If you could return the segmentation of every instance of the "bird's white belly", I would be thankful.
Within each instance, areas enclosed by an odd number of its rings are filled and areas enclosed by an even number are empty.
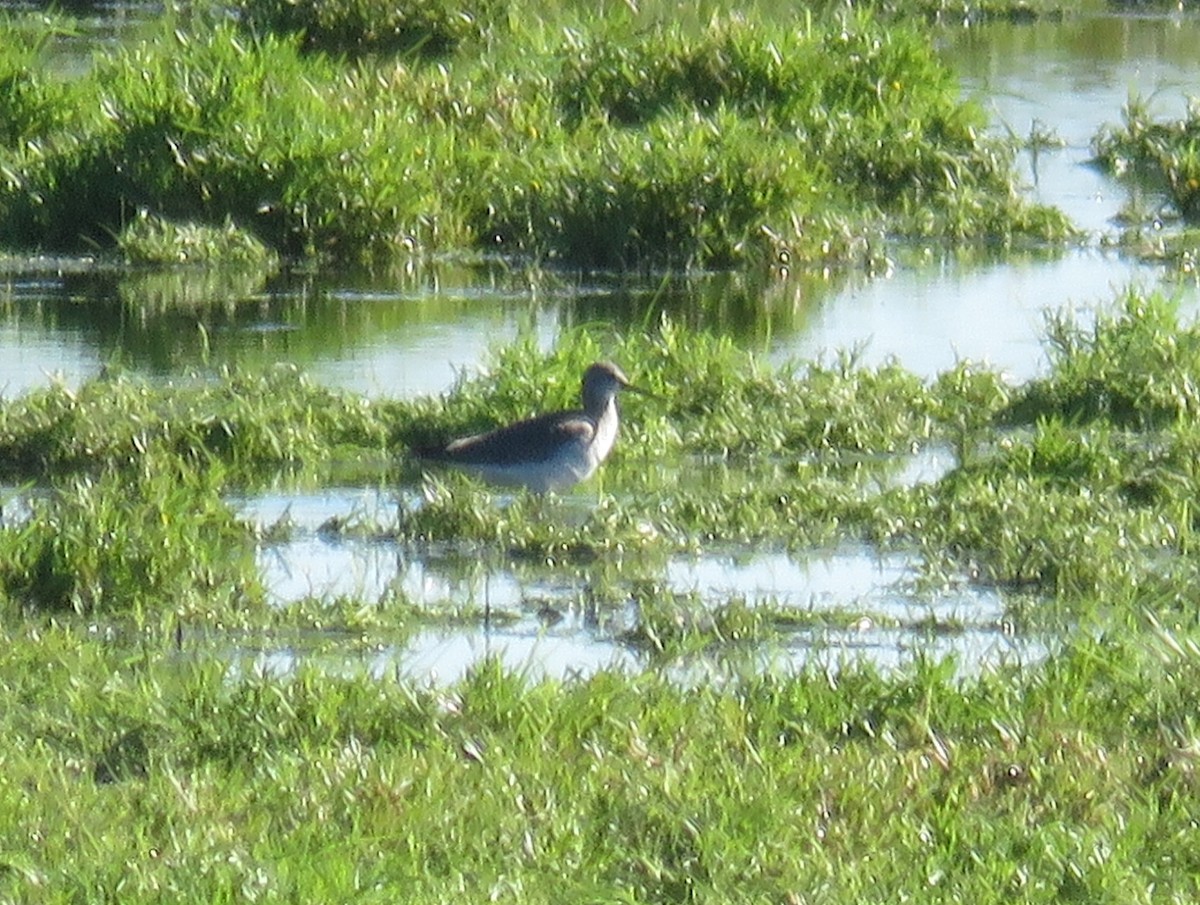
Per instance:
[[[493,483],[526,487],[535,492],[557,491],[566,489],[588,478],[595,470],[599,462],[581,442],[566,445],[552,456],[544,460],[505,465],[475,464],[462,467]]]
[[[599,419],[590,443],[580,439],[562,443],[553,454],[543,459],[503,465],[477,463],[464,467],[485,479],[497,483],[527,487],[534,492],[544,492],[565,490],[589,478],[611,451],[616,439],[618,424],[614,411]]]

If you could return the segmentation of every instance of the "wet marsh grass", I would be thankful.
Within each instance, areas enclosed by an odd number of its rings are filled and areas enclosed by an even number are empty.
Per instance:
[[[1157,190],[1165,193],[1176,214],[1193,226],[1200,221],[1200,101],[1192,99],[1184,116],[1173,121],[1154,118],[1149,100],[1135,96],[1130,99],[1122,113],[1123,123],[1102,129],[1093,140],[1094,159],[1104,170],[1119,177],[1141,180]],[[1152,216],[1160,219],[1163,211],[1153,211]]]
[[[1051,324],[1052,374],[1020,388],[966,363],[929,385],[895,367],[861,368],[852,358],[774,370],[726,341],[669,326],[645,336],[568,335],[548,354],[529,341],[497,352],[490,374],[463,382],[443,399],[373,402],[313,386],[290,369],[150,386],[116,372],[73,391],[61,385],[0,402],[0,454],[5,480],[32,486],[30,513],[0,527],[0,899],[23,902],[276,900],[721,901],[1143,901],[1196,898],[1196,699],[1200,645],[1195,594],[1197,332],[1164,300],[1137,295],[1097,325]],[[318,483],[344,469],[423,487],[398,459],[405,441],[457,433],[575,401],[580,370],[596,356],[640,363],[635,379],[664,396],[661,404],[630,400],[623,437],[580,513],[448,476],[429,482],[427,501],[395,520],[339,526],[344,538],[367,536],[416,552],[448,546],[493,562],[539,562],[561,570],[641,557],[643,623],[629,641],[655,653],[648,671],[534,683],[488,659],[449,688],[302,667],[284,676],[237,670],[190,639],[235,628],[270,641],[305,628],[378,644],[426,620],[485,619],[476,609],[422,613],[404,601],[306,600],[276,610],[263,605],[251,554],[264,539],[239,521],[227,497],[279,479]],[[509,206],[450,209],[430,194],[429,155],[452,159],[445,134],[396,159],[418,201],[364,175],[377,145],[300,136],[287,114],[261,127],[298,151],[238,155],[221,142],[217,108],[242,97],[215,89],[208,112],[168,110],[129,136],[119,121],[96,156],[75,145],[48,150],[43,136],[73,131],[85,106],[54,98],[71,87],[32,80],[2,155],[23,144],[41,197],[29,202],[11,183],[0,207],[48,241],[75,242],[70,179],[106,173],[114,160],[144,167],[121,193],[90,195],[106,218],[88,237],[106,244],[148,199],[140,180],[182,173],[182,187],[163,179],[168,222],[238,223],[279,252],[355,257],[365,248],[434,248],[504,235],[506,245],[568,260],[596,223],[582,214],[556,234],[555,208],[600,181],[587,203],[694,262],[739,258],[757,241],[776,254],[785,229],[743,243],[737,229],[781,204],[779,195],[746,209],[704,197],[722,232],[694,219],[676,236],[626,198],[646,182],[683,183],[715,165],[716,143],[703,134],[683,164],[664,165],[592,119],[575,138],[631,157],[623,182],[581,157],[514,184],[474,180]],[[974,580],[1029,591],[1027,626],[1064,618],[1071,630],[1043,663],[964,674],[927,658],[887,673],[860,662],[789,672],[754,666],[696,685],[677,680],[692,655],[770,645],[789,630],[786,609],[730,599],[708,610],[652,582],[668,553],[761,542],[798,549],[847,539],[924,556],[930,580]],[[392,79],[365,78],[372,91],[416,94],[429,115],[497,130],[466,150],[499,166],[492,147],[511,124],[540,126],[517,76],[450,92],[398,65]],[[871,196],[930,234],[972,236],[1005,206],[980,207],[969,192],[928,206],[890,195],[888,185],[948,162],[862,158],[846,174],[883,170]],[[867,254],[858,212],[829,211],[804,224],[832,258]],[[953,448],[958,462],[945,477],[912,487],[890,481],[895,457],[932,443]],[[712,120],[738,144],[733,169],[755,166],[754,127],[727,100]],[[301,94],[327,88],[284,40],[265,63]],[[670,137],[709,120],[657,87],[669,114],[644,134]],[[604,260],[627,261],[644,253],[636,243],[602,245]],[[800,166],[773,174],[796,183],[824,177]],[[687,206],[665,193],[654,201],[677,214]],[[986,227],[989,237],[1013,234],[1006,219]],[[523,233],[535,213],[551,230]],[[605,606],[625,597],[613,578]]]
[[[129,466],[157,453],[179,456],[198,467],[219,462],[231,467],[229,481],[249,480],[255,473],[286,467],[320,466],[341,451],[378,454],[388,443],[387,427],[364,400],[354,400],[314,384],[292,367],[283,365],[252,375],[226,369],[218,379],[197,377],[165,391],[114,371],[74,389],[58,383],[5,402],[0,413],[0,441],[5,473],[17,477],[71,473],[110,465]]]
[[[490,370],[437,399],[373,402],[315,387],[291,371],[152,386],[119,375],[0,401],[0,432],[10,481],[34,484],[27,515],[0,526],[0,730],[8,740],[0,773],[0,898],[41,903],[118,896],[124,901],[404,897],[412,902],[491,897],[504,901],[899,900],[1043,901],[1066,896],[1151,901],[1150,887],[1195,895],[1196,688],[1200,686],[1200,623],[1195,598],[1197,331],[1167,299],[1130,292],[1096,323],[1053,322],[1050,374],[1019,387],[966,363],[928,383],[893,367],[862,368],[852,360],[772,369],[728,341],[671,326],[628,337],[569,332],[548,352],[526,339],[497,351]],[[307,600],[276,610],[262,605],[251,555],[260,539],[226,500],[287,466],[317,482],[332,460],[400,455],[403,440],[572,403],[583,364],[603,355],[639,364],[631,377],[663,397],[625,405],[626,428],[600,483],[563,500],[496,494],[460,476],[436,478],[424,503],[347,528],[414,553],[456,548],[479,561],[596,564],[601,607],[635,602],[643,617],[624,640],[653,664],[642,673],[534,681],[487,658],[449,687],[305,666],[279,676],[227,663],[210,650],[223,631],[264,642],[327,630],[363,646],[401,638],[423,619],[487,619],[475,610],[422,615],[406,601]],[[698,601],[657,581],[664,556],[724,543],[808,547],[831,540],[905,551],[963,579],[1021,590],[1020,624],[1068,626],[1044,660],[968,672],[924,656],[888,672],[856,660],[784,671],[770,667],[770,648],[790,631],[838,626],[849,610],[790,614],[776,602]],[[910,484],[889,480],[888,458],[930,442],[970,452],[938,479]],[[727,672],[688,683],[690,661],[720,651]],[[956,632],[955,617],[913,619],[912,632]],[[386,478],[421,488],[421,477],[387,465]],[[686,456],[686,479],[656,463]]]
[[[0,719],[10,743],[0,788],[6,868],[0,880],[5,895],[33,903],[120,892],[125,901],[312,897],[341,899],[397,893],[414,903],[477,895],[504,901],[733,899],[765,902],[818,896],[836,902],[942,895],[980,902],[1042,901],[1068,894],[1150,901],[1149,885],[1193,894],[1194,689],[1200,676],[1190,635],[1166,633],[1146,639],[1080,641],[1032,675],[998,672],[956,683],[945,668],[926,663],[889,677],[867,670],[731,677],[719,685],[683,687],[654,673],[633,677],[608,672],[569,682],[532,684],[487,662],[451,688],[425,691],[400,683],[303,673],[287,680],[251,676],[231,685],[219,670],[156,655],[129,659],[58,624],[6,638],[0,663],[7,705]]]
[[[249,268],[269,270],[278,265],[278,258],[252,234],[238,227],[230,220],[221,225],[211,225],[171,222],[144,215],[127,224],[117,240],[118,249],[127,263],[140,266],[198,264],[209,264],[229,268]]]
[[[251,538],[219,496],[219,469],[199,471],[176,460],[163,462],[151,457],[138,468],[108,468],[95,475],[73,475],[53,482],[45,495],[33,498],[27,520],[3,532],[2,581],[8,596],[35,611],[65,611],[87,615],[132,612],[154,623],[162,609],[211,613],[261,604],[263,593],[253,560]]]
[[[284,470],[311,483],[354,462],[375,481],[404,480],[413,491],[385,514],[383,523],[331,527],[423,548],[463,543],[529,561],[587,563],[611,554],[692,552],[719,544],[763,544],[794,550],[847,541],[918,550],[938,569],[948,561],[998,586],[1027,586],[1081,596],[1126,585],[1159,557],[1191,552],[1195,388],[1200,385],[1200,341],[1165,299],[1129,293],[1119,311],[1087,329],[1058,321],[1050,325],[1053,374],[1022,387],[1007,387],[996,375],[964,363],[928,385],[893,365],[862,369],[847,355],[833,363],[768,369],[726,339],[694,334],[666,322],[654,333],[604,338],[580,330],[547,353],[528,338],[498,350],[489,375],[466,377],[445,398],[374,402],[315,386],[291,369],[189,382],[159,390],[116,373],[73,390],[53,385],[0,407],[0,446],[10,481],[90,480],[110,473],[138,476],[150,468],[220,474],[224,491],[250,489]],[[579,491],[595,497],[592,506],[495,491],[455,473],[424,474],[404,457],[404,448],[576,403],[579,375],[589,361],[609,356],[640,363],[634,378],[661,398],[627,400],[622,441],[594,484]],[[910,486],[891,480],[900,456],[935,443],[957,451],[958,465],[936,481]]]
[[[718,17],[701,29],[684,29],[627,12],[609,17],[528,16],[509,10],[502,35],[492,33],[435,62],[373,55],[347,61],[302,50],[300,38],[261,22],[257,32],[196,17],[102,57],[81,77],[64,81],[40,75],[4,40],[5,70],[13,72],[11,135],[0,147],[0,241],[10,248],[107,249],[142,218],[173,225],[179,250],[155,250],[157,259],[186,255],[193,227],[233,228],[286,258],[353,261],[468,249],[586,268],[637,266],[721,267],[749,262],[850,262],[882,267],[891,238],[939,237],[958,242],[1065,241],[1072,235],[1064,216],[1020,199],[1010,145],[984,136],[982,113],[961,97],[952,73],[937,61],[927,37],[862,13],[783,27],[754,17]],[[489,17],[450,17],[472,29]]]

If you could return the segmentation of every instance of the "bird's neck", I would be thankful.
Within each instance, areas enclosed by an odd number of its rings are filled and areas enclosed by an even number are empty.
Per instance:
[[[610,418],[615,420],[618,416],[617,404],[615,395],[609,395],[585,400],[584,411],[591,419],[597,423]]]
[[[602,461],[608,454],[614,444],[618,430],[619,418],[617,406],[615,398],[610,398],[599,413],[591,415],[595,423],[596,427],[592,443],[592,452],[598,461]]]

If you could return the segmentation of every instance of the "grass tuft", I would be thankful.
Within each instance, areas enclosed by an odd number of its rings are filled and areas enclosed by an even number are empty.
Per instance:
[[[1065,241],[1072,233],[1062,214],[1024,202],[1017,188],[1012,143],[984,137],[982,115],[961,93],[926,37],[863,13],[792,29],[752,16],[716,19],[700,29],[591,17],[561,28],[561,17],[520,16],[488,3],[478,10],[402,5],[377,18],[361,5],[251,3],[246,10],[255,32],[198,16],[187,28],[163,29],[98,60],[85,75],[64,85],[27,74],[19,51],[0,51],[0,72],[13,71],[12,134],[0,150],[0,243],[71,250],[109,247],[121,235],[137,250],[147,250],[146,223],[192,224],[215,253],[218,233],[252,236],[279,255],[342,261],[391,261],[421,251],[498,251],[588,268],[665,265],[710,268],[778,260],[882,266],[891,238],[937,237],[957,242]],[[348,61],[303,51],[305,39],[365,49],[394,40],[439,53],[461,39],[435,33],[439,24],[464,30],[463,48],[438,64],[367,57]],[[239,238],[224,249],[238,256],[252,243]],[[186,242],[152,254],[178,257]],[[410,34],[405,17],[429,18]],[[0,23],[13,42],[18,29]]]
[[[1091,329],[1064,315],[1049,316],[1047,342],[1053,365],[1051,377],[1033,381],[1013,400],[1010,418],[1023,421],[1049,414],[1079,421],[1104,419],[1122,427],[1152,429],[1195,418],[1200,409],[1200,330],[1182,323],[1177,303],[1157,293],[1146,294],[1132,289],[1123,294],[1114,313],[1100,313]]]
[[[118,248],[127,262],[135,265],[218,264],[230,266],[265,268],[273,266],[277,261],[273,253],[256,237],[227,220],[221,227],[187,223],[174,223],[146,215],[138,217],[127,225],[117,240]]]
[[[1192,99],[1183,118],[1173,121],[1159,121],[1154,119],[1147,100],[1133,95],[1123,110],[1123,124],[1102,129],[1092,141],[1096,162],[1106,171],[1118,177],[1140,180],[1153,188],[1165,191],[1179,214],[1192,223],[1200,222],[1200,103]]]
[[[149,618],[165,604],[176,612],[220,610],[262,600],[262,591],[253,558],[249,532],[239,524],[219,497],[220,477],[210,470],[199,472],[181,463],[154,459],[137,469],[108,469],[95,476],[80,476],[57,481],[46,494],[32,500],[27,522],[0,532],[5,552],[0,578],[8,595],[36,610],[69,611],[86,614],[129,612]]]

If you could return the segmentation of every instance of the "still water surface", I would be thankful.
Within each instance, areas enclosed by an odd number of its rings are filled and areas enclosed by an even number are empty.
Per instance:
[[[942,50],[995,125],[1019,135],[1048,130],[1063,146],[1024,155],[1021,162],[1031,196],[1062,209],[1092,237],[1082,248],[1060,251],[953,255],[935,247],[910,249],[887,276],[711,274],[675,279],[551,274],[531,277],[502,263],[426,262],[386,274],[282,275],[264,283],[241,284],[206,275],[97,274],[84,262],[11,264],[0,280],[0,394],[10,397],[58,379],[76,385],[112,361],[155,379],[230,364],[297,363],[320,382],[381,398],[444,392],[460,371],[481,368],[489,347],[529,328],[548,346],[564,328],[591,322],[633,328],[666,313],[682,323],[725,331],[774,360],[825,358],[854,347],[868,365],[892,359],[920,375],[933,376],[964,358],[995,364],[1019,382],[1047,367],[1041,338],[1046,311],[1095,312],[1125,286],[1161,287],[1193,311],[1200,296],[1195,282],[1183,281],[1111,249],[1116,217],[1131,205],[1154,211],[1164,199],[1135,195],[1088,165],[1091,141],[1101,126],[1118,122],[1130,96],[1147,98],[1156,116],[1179,116],[1200,80],[1200,19],[1098,16],[1020,26],[996,25],[947,33]],[[484,654],[539,675],[562,675],[612,665],[635,668],[645,657],[622,639],[637,619],[636,604],[599,620],[586,607],[588,575],[498,567],[479,570],[426,557],[410,559],[392,543],[329,539],[319,529],[325,519],[394,508],[396,490],[330,487],[317,493],[268,495],[232,501],[247,518],[269,526],[285,512],[297,528],[291,542],[262,548],[259,564],[276,601],[351,595],[370,601],[396,596],[434,607],[483,601],[508,617],[488,626],[422,632],[400,644],[380,644],[356,655],[360,668],[422,679],[452,680]],[[768,551],[727,551],[672,561],[655,578],[673,593],[692,595],[701,607],[739,597],[826,615],[770,655],[788,665],[863,657],[887,667],[916,653],[953,654],[969,669],[1042,655],[1046,640],[1014,633],[1003,593],[964,582],[956,592],[920,593],[912,589],[917,563],[857,547],[789,555]],[[285,672],[318,653],[298,641],[238,653],[258,668]],[[195,301],[188,307],[154,301],[182,295]],[[950,466],[942,457],[913,481]]]
[[[564,326],[599,321],[627,327],[653,321],[660,309],[685,322],[731,332],[778,359],[826,357],[840,349],[860,348],[869,364],[892,358],[920,375],[935,375],[961,358],[991,362],[1021,381],[1046,366],[1040,339],[1045,310],[1069,308],[1086,312],[1110,302],[1116,290],[1130,285],[1157,286],[1163,277],[1159,266],[1142,264],[1103,244],[1119,232],[1112,219],[1132,204],[1153,210],[1163,199],[1135,196],[1088,165],[1091,142],[1100,127],[1118,122],[1130,96],[1146,98],[1157,116],[1180,116],[1190,93],[1200,92],[1200,18],[1094,16],[1034,25],[997,25],[946,33],[944,55],[962,75],[964,90],[988,111],[994,128],[1023,136],[1047,130],[1064,145],[1021,157],[1031,196],[1059,207],[1093,237],[1084,248],[1065,251],[950,255],[935,247],[911,249],[889,276],[797,274],[788,279],[722,274],[672,280],[544,274],[535,281],[500,264],[427,263],[388,273],[281,276],[263,284],[230,284],[205,275],[120,275],[91,273],[77,262],[45,262],[35,270],[12,262],[0,280],[0,392],[11,396],[57,376],[76,384],[113,360],[154,376],[227,363],[296,362],[323,382],[375,396],[424,394],[448,389],[458,370],[478,368],[489,346],[531,326],[549,344]],[[1171,281],[1165,290],[1195,305],[1197,284]],[[194,308],[156,305],[155,298],[195,298]]]

